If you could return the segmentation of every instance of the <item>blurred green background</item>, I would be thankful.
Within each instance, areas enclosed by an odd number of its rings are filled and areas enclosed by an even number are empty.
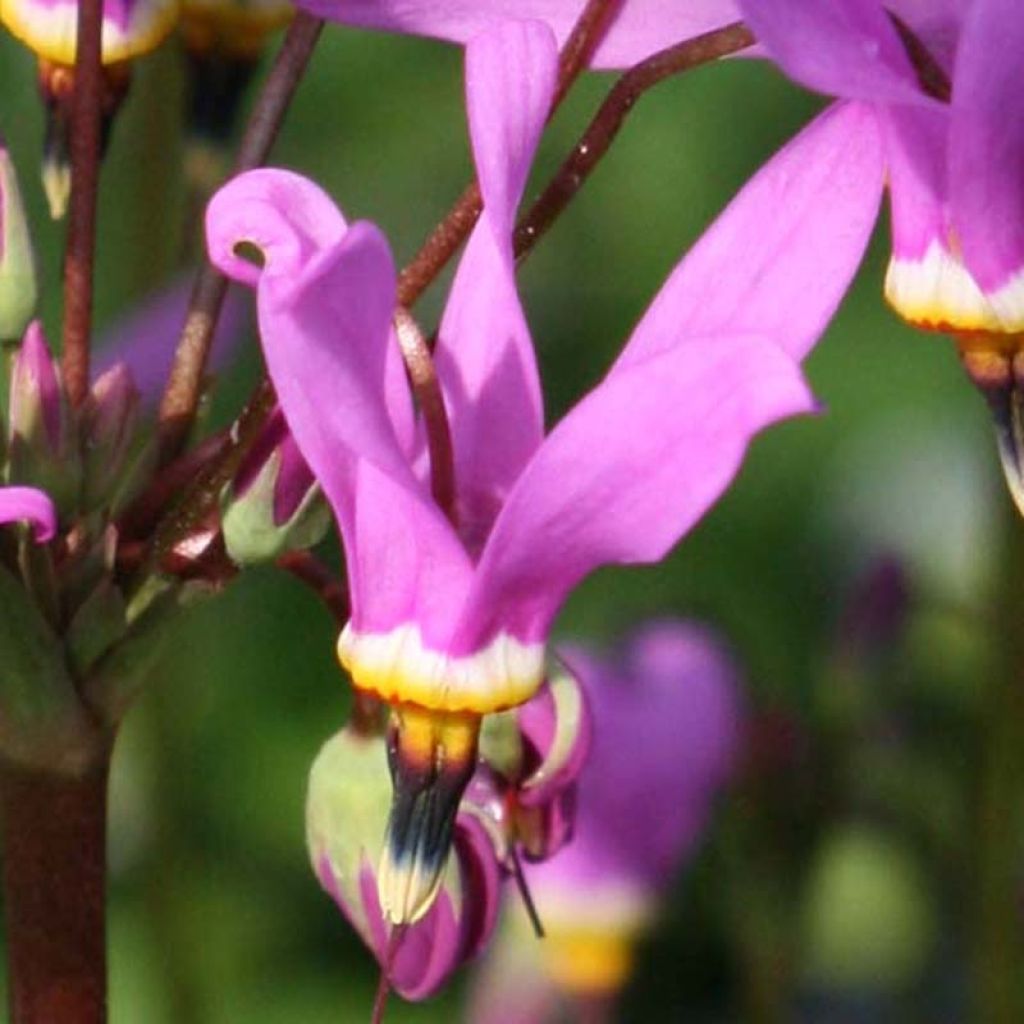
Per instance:
[[[808,365],[823,415],[778,427],[756,443],[737,483],[702,525],[658,568],[601,572],[572,597],[557,634],[606,643],[651,614],[697,615],[717,625],[733,643],[746,672],[752,738],[740,777],[724,800],[700,857],[666,899],[662,924],[648,942],[623,1007],[623,1020],[963,1020],[973,1006],[1012,1007],[1017,935],[1017,721],[1012,711],[1015,569],[1022,563],[983,405],[966,383],[950,342],[905,329],[880,299],[887,233],[883,222],[851,294]],[[314,1024],[367,1019],[376,975],[370,959],[309,872],[302,837],[307,766],[347,713],[348,689],[333,659],[334,626],[309,592],[274,570],[249,573],[192,615],[123,733],[117,750],[110,840],[112,1019],[119,1024]],[[821,105],[762,64],[736,61],[668,81],[643,98],[607,159],[521,272],[522,292],[542,364],[550,422],[599,377],[669,270],[738,186]],[[469,178],[459,51],[432,42],[362,33],[329,26],[274,153],[274,163],[302,170],[327,187],[351,218],[370,218],[386,230],[400,263],[408,259]],[[143,62],[114,134],[102,185],[98,309],[101,327],[171,276],[180,247],[182,68],[174,42]],[[31,56],[5,36],[0,39],[0,125],[14,153],[37,235],[45,283],[44,318],[53,336],[58,329],[61,228],[48,222],[35,168],[43,130]],[[539,189],[575,140],[613,79],[592,74],[580,83],[546,135],[528,194]],[[906,582],[907,607],[878,638],[849,627],[857,594],[871,606],[880,564]],[[255,381],[260,359],[254,340],[218,388],[210,422],[224,422]],[[388,1021],[431,1022],[457,1017],[463,980],[423,1007],[392,1003]],[[444,300],[443,282],[419,306],[424,323],[433,324]]]

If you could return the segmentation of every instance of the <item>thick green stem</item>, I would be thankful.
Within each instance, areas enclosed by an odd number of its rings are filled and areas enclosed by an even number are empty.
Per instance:
[[[7,762],[0,767],[0,795],[4,832],[4,862],[3,881],[8,974],[8,1013],[11,1024],[103,1024],[106,1019],[106,958],[105,939],[106,819],[109,748],[106,744],[83,775],[72,776],[38,773]]]

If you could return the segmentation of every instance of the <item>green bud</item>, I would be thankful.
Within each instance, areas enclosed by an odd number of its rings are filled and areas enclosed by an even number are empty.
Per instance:
[[[14,167],[4,140],[0,136],[0,341],[14,341],[20,338],[33,314],[37,299],[37,286],[34,254]]]
[[[236,565],[242,566],[268,562],[287,551],[312,547],[324,539],[330,524],[330,511],[317,485],[309,478],[301,492],[295,493],[295,482],[290,475],[286,486],[283,468],[284,457],[280,449],[275,449],[265,461],[253,479],[245,486],[229,485],[222,499],[222,527],[228,555]],[[281,516],[282,506],[287,508],[287,519]]]

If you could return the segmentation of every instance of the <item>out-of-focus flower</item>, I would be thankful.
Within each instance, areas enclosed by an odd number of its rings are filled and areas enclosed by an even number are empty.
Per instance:
[[[183,277],[147,296],[106,330],[99,340],[94,360],[97,372],[102,373],[118,364],[127,365],[145,407],[153,407],[158,402],[170,371],[176,345],[186,320],[192,285],[191,277]],[[239,288],[232,286],[228,290],[213,342],[210,363],[210,372],[223,370],[237,355],[250,327],[250,310]]]
[[[428,36],[465,43],[484,30],[492,29],[509,19],[536,19],[549,24],[561,45],[585,8],[587,0],[299,0],[298,5],[324,18],[353,25]],[[675,43],[739,20],[735,0],[622,0],[592,58],[593,67],[602,68],[628,67]]]
[[[423,999],[437,990],[460,965],[480,952],[494,928],[500,895],[501,872],[489,834],[477,815],[458,812],[453,833],[453,853],[441,876],[436,900],[420,920],[394,933],[380,908],[376,875],[384,838],[391,785],[386,744],[380,735],[362,733],[351,724],[328,741],[312,766],[307,797],[307,840],[312,864],[318,879],[377,958],[395,990],[408,999]]]
[[[0,0],[0,22],[38,57],[40,89],[47,109],[47,126],[43,158],[43,181],[53,218],[61,218],[65,212],[70,191],[69,133],[74,86],[77,32],[78,0]],[[104,0],[100,59],[104,69],[102,98],[104,146],[108,137],[113,118],[129,87],[131,74],[130,62],[156,48],[174,28],[179,16],[179,0]]]
[[[543,679],[545,642],[552,620],[573,587],[599,564],[657,561],[697,521],[730,483],[754,434],[773,421],[814,407],[788,348],[808,349],[832,312],[847,281],[818,250],[812,289],[790,284],[793,213],[784,207],[739,239],[717,225],[669,279],[607,376],[544,440],[540,389],[532,346],[516,291],[511,237],[515,211],[555,85],[556,41],[544,24],[513,22],[478,36],[467,46],[467,100],[484,211],[463,255],[441,325],[435,358],[452,432],[457,499],[453,511],[437,505],[425,475],[427,461],[392,328],[396,276],[386,241],[369,223],[349,227],[327,195],[293,173],[265,170],[238,177],[213,198],[206,218],[211,259],[229,276],[257,287],[261,332],[269,370],[290,429],[333,506],[345,544],[353,610],[338,647],[355,685],[392,704],[399,729],[394,769],[396,797],[379,879],[384,910],[395,923],[414,921],[429,908],[447,853],[451,817],[472,770],[480,716],[525,702]],[[859,156],[846,150],[841,119],[820,133],[834,160]],[[792,245],[797,266],[820,236],[812,232]],[[791,167],[785,180],[798,198],[806,177]],[[238,252],[242,242],[262,252],[261,268]]]
[[[272,560],[287,550],[314,546],[325,536],[330,524],[330,512],[322,498],[321,491],[289,432],[279,409],[271,417],[241,467],[235,479],[222,496],[222,527],[228,555],[238,566]]]
[[[823,118],[845,109],[862,110],[862,132],[882,141],[877,154],[878,168],[856,186],[862,203],[868,195],[880,200],[884,172],[891,198],[892,252],[885,283],[886,297],[897,312],[915,326],[954,333],[967,370],[992,405],[1006,476],[1015,499],[1024,511],[1024,426],[1016,397],[1024,371],[1021,342],[1024,331],[1024,203],[1018,183],[1024,171],[1024,122],[1012,116],[1024,82],[1019,55],[1024,44],[1024,21],[1014,0],[977,0],[973,3],[899,4],[885,6],[877,0],[837,0],[813,5],[796,0],[740,0],[740,7],[767,52],[799,83],[841,99]],[[952,84],[948,104],[925,92],[922,82],[937,66]],[[865,242],[860,236],[835,235],[832,245],[859,255]],[[889,11],[903,16],[915,39],[905,45]],[[915,66],[908,53],[924,45],[933,67]],[[846,202],[841,192],[830,201]]]
[[[34,311],[37,299],[37,285],[34,253],[13,162],[2,135],[0,135],[0,343],[17,340],[21,337]]]
[[[491,957],[485,964],[472,993],[469,1019],[478,1024],[535,1024],[557,1018],[558,1004],[567,997],[613,1002],[630,977],[635,942],[652,926],[673,877],[700,839],[714,800],[731,769],[739,735],[739,705],[736,670],[722,647],[706,630],[694,625],[667,620],[650,624],[633,634],[614,659],[604,660],[582,649],[564,649],[564,656],[581,680],[594,710],[593,754],[580,776],[575,835],[572,842],[546,862],[530,867],[527,877],[547,933],[542,943],[526,932],[520,915],[508,914]]]

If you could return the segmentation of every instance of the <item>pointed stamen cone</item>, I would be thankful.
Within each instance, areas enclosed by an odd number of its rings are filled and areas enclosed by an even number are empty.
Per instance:
[[[992,416],[1000,458],[1009,491],[1019,511],[1024,517],[1024,353],[1014,354],[994,348],[962,348],[961,356],[966,372],[987,402]]]
[[[394,790],[386,837],[378,872],[378,895],[384,915],[395,925],[411,924],[424,917],[434,902],[449,856],[456,813],[476,764],[480,719],[479,715],[435,712],[404,703],[393,710],[388,756]]]

